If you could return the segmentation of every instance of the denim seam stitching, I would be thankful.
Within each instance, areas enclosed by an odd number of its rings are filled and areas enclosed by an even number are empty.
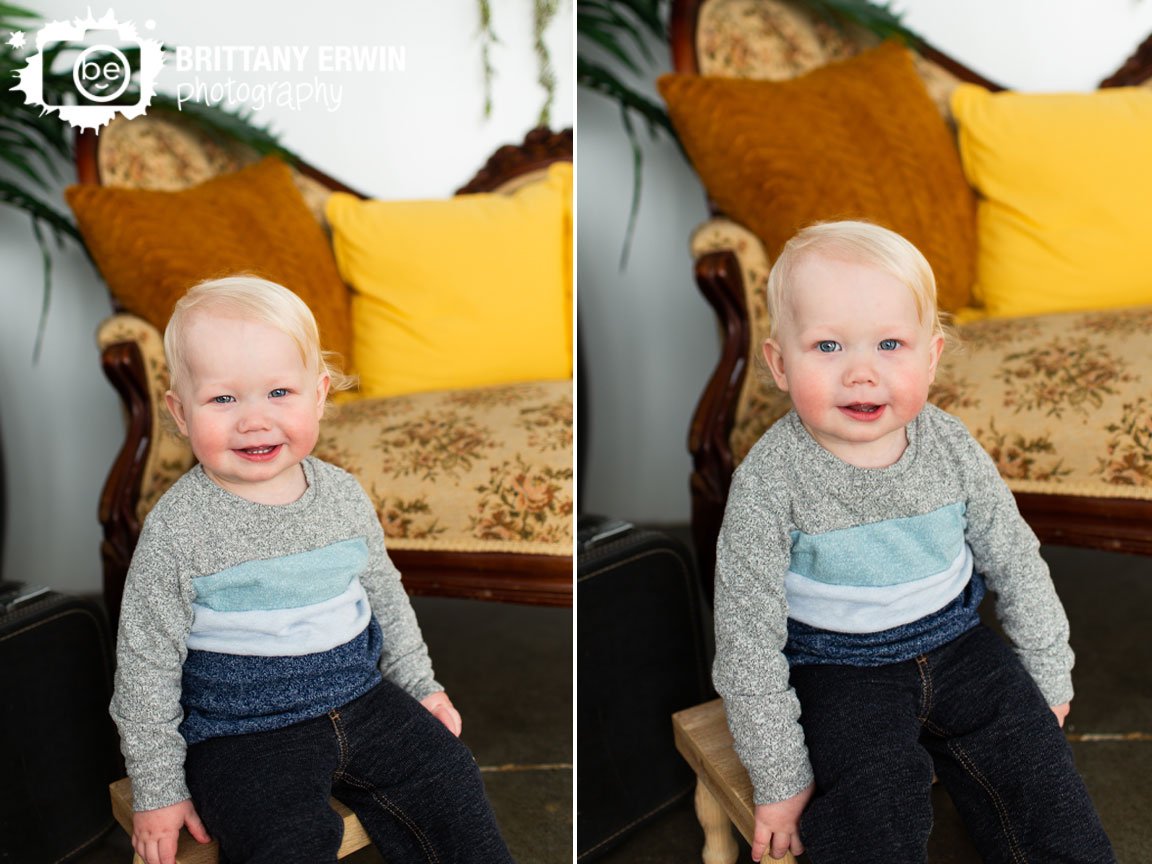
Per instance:
[[[933,688],[931,676],[929,671],[927,658],[922,655],[916,658],[917,667],[921,681],[921,713],[919,719],[922,724],[926,725],[930,722],[927,718],[931,711],[933,700]]]
[[[959,763],[967,772],[985,791],[993,802],[1008,840],[1014,862],[1021,864],[1027,864],[1027,859],[1020,847],[1014,831],[1013,831],[1007,810],[1001,798],[992,785],[977,769],[964,749],[959,745],[949,741],[948,747]]]
[[[399,807],[373,785],[359,778],[344,774],[341,779],[348,784],[368,793],[382,808],[393,815],[407,827],[416,838],[429,864],[438,864],[439,859],[432,844],[425,834],[406,812]]]
[[[347,738],[342,721],[342,717],[338,709],[334,709],[329,712],[328,716],[333,728],[337,741],[339,749],[339,759],[337,767],[334,773],[335,778],[342,776],[347,766],[350,757]]]

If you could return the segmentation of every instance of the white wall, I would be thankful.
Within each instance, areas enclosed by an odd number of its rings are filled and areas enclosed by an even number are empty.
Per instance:
[[[693,409],[716,359],[719,343],[712,313],[695,288],[687,246],[689,232],[707,216],[703,190],[672,144],[644,142],[644,192],[631,264],[621,273],[616,263],[630,196],[630,155],[613,103],[582,91],[579,95],[578,244],[579,313],[585,370],[583,410],[591,430],[581,441],[587,451],[580,509],[648,522],[686,522],[690,513],[687,431]],[[1020,89],[1087,90],[1114,71],[1152,30],[1152,2],[1144,0],[968,0],[964,3],[935,0],[904,0],[896,6],[905,12],[905,23],[942,50],[1003,85]],[[671,69],[666,50],[658,51],[663,64],[652,76]]]
[[[343,103],[333,112],[315,103],[295,109],[268,107],[255,116],[281,134],[283,143],[314,165],[366,193],[387,198],[443,197],[468,180],[499,144],[519,141],[536,124],[544,93],[537,85],[529,0],[492,0],[494,26],[501,43],[492,52],[497,71],[492,118],[483,119],[477,1],[335,0],[309,9],[265,0],[202,0],[194,6],[169,0],[121,0],[114,6],[118,21],[135,21],[141,33],[171,44],[191,46],[263,46],[384,45],[405,47],[404,72],[321,74],[326,83],[343,85]],[[55,254],[53,296],[42,358],[32,364],[33,340],[40,309],[41,260],[26,218],[0,207],[0,413],[0,447],[4,451],[8,513],[2,576],[71,591],[94,592],[100,590],[98,499],[102,483],[123,435],[118,396],[101,374],[94,336],[96,326],[111,311],[105,290],[82,253],[71,247]],[[573,125],[572,3],[568,2],[546,35],[559,81],[551,126],[558,128]],[[29,2],[49,20],[83,17],[89,6],[84,0]],[[314,67],[297,76],[234,72],[232,77],[253,83],[316,78]],[[179,81],[193,82],[196,72],[178,72],[170,65],[158,77],[161,88],[172,92]],[[142,25],[151,18],[156,24],[151,32]]]

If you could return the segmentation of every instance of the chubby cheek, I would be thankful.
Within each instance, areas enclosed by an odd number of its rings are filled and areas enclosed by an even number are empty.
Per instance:
[[[900,376],[896,376],[890,385],[894,401],[898,400],[914,406],[918,403],[921,407],[927,399],[931,383],[931,376],[918,369],[913,369]]]
[[[211,461],[213,457],[224,451],[230,451],[228,439],[228,433],[220,424],[211,422],[207,417],[188,416],[188,437],[190,446],[198,460],[202,462]]]
[[[801,363],[793,365],[788,376],[789,394],[793,405],[802,418],[817,417],[822,412],[835,407],[837,388],[834,380],[828,375],[818,370],[814,370]]]

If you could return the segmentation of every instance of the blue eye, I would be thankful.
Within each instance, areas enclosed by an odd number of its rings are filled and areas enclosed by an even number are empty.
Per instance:
[[[229,395],[223,395],[212,398],[212,402],[219,404],[227,404],[235,401],[233,397]]]
[[[827,353],[831,353],[840,350],[840,344],[833,340],[822,340],[817,343],[817,347],[820,352]]]
[[[880,350],[885,351],[892,351],[897,350],[900,346],[900,341],[896,339],[883,339],[879,344]]]
[[[287,395],[289,391],[285,388],[276,388],[269,392],[269,395],[274,398],[279,398],[283,397]]]

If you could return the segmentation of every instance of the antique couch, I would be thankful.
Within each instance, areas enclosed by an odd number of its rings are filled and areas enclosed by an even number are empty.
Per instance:
[[[175,298],[197,280],[239,270],[267,276],[299,292],[315,311],[325,347],[339,352],[361,385],[327,410],[315,453],[357,475],[377,507],[391,553],[410,593],[560,605],[570,605],[573,491],[571,353],[571,131],[533,130],[521,145],[502,147],[454,198],[421,202],[371,202],[306,164],[266,158],[170,114],[156,112],[79,135],[77,150],[78,185],[66,191],[90,253],[110,289],[117,311],[98,328],[103,368],[123,401],[127,431],[100,498],[105,599],[114,617],[142,520],[166,488],[193,464],[193,456],[163,408],[168,376],[160,336]],[[473,349],[448,343],[463,327],[492,340]]]
[[[710,595],[713,552],[732,472],[763,431],[790,407],[759,363],[768,328],[763,288],[773,255],[796,229],[817,219],[865,217],[902,231],[924,251],[937,273],[942,307],[953,314],[961,348],[946,353],[931,399],[962,419],[995,460],[1025,516],[1042,541],[1152,555],[1152,261],[1148,261],[1150,171],[1139,149],[1152,133],[1152,89],[1141,87],[1054,96],[1010,93],[926,44],[909,50],[813,16],[802,4],[768,0],[674,0],[669,35],[675,72],[659,82],[678,134],[707,192],[712,213],[690,239],[697,285],[719,316],[722,354],[695,411],[690,428],[692,523],[705,589]],[[1152,38],[1104,84],[1110,88],[1145,83],[1152,74]]]

